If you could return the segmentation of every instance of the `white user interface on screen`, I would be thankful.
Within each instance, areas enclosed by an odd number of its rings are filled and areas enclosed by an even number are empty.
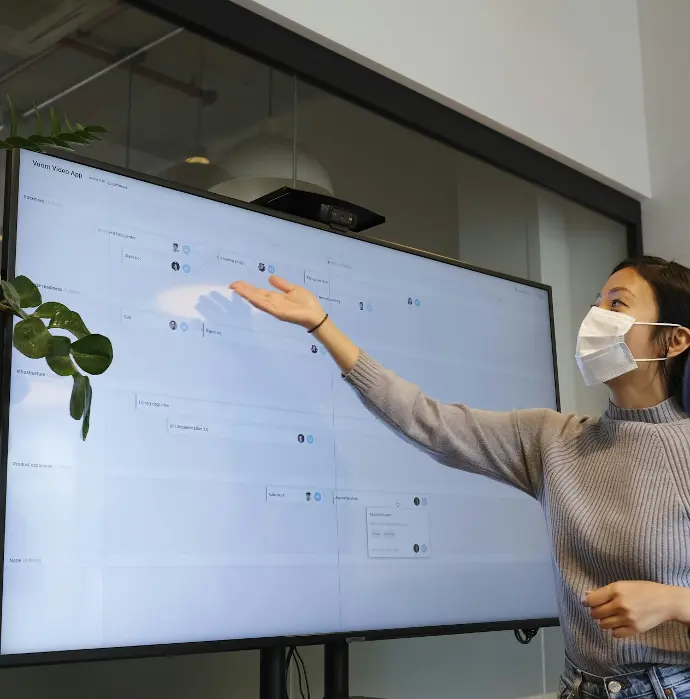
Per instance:
[[[108,373],[95,378],[91,431],[85,443],[68,411],[72,380],[53,375],[45,363],[13,353],[0,652],[10,654],[413,627],[551,617],[557,613],[547,534],[538,503],[507,486],[443,466],[399,438],[367,411],[318,342],[302,328],[283,324],[256,311],[227,289],[238,278],[264,287],[273,272],[314,291],[336,323],[374,358],[441,400],[492,410],[556,406],[548,295],[546,291],[44,155],[21,154],[15,270],[39,284],[44,300],[58,301],[81,313],[89,329],[111,337],[115,359]]]

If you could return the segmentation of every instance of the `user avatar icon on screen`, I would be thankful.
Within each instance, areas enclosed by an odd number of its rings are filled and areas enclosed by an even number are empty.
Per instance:
[[[177,243],[173,243],[172,250],[173,248],[173,252],[177,253],[179,250],[179,244]]]
[[[261,261],[258,265],[258,268],[260,272],[264,272],[266,271],[266,267],[264,263],[262,262]]]
[[[312,345],[311,347],[311,351],[314,355],[315,354],[318,352],[318,349],[316,345]]]
[[[175,330],[177,329],[177,323],[175,320],[171,320],[169,323],[169,325],[170,329],[174,331]]]
[[[419,497],[415,497],[414,500],[414,504],[415,506],[419,506],[421,502]]]
[[[180,270],[180,266],[178,262],[176,261],[174,261],[171,266],[173,270],[177,272],[178,271]]]
[[[413,301],[411,297],[408,297],[407,303],[411,306],[413,305]]]
[[[413,549],[415,553],[419,553],[420,548],[418,544],[415,544],[413,548]]]
[[[305,437],[303,434],[299,434],[297,438],[299,443],[301,444],[304,443],[305,439]]]
[[[306,492],[305,495],[306,501],[311,501],[312,497],[312,496],[311,492]]]
[[[364,306],[363,302],[359,302],[359,308],[362,312],[364,310]]]

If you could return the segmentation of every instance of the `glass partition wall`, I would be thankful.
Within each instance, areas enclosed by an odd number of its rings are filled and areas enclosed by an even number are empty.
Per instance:
[[[373,236],[553,285],[562,409],[590,413],[602,410],[607,395],[583,387],[572,356],[578,325],[612,267],[627,255],[625,227],[291,76],[124,4],[107,0],[0,0],[0,90],[12,96],[19,112],[22,131],[31,130],[34,104],[46,112],[51,106],[74,122],[104,124],[111,132],[105,141],[83,150],[90,157],[247,201],[285,185],[334,195],[384,215],[387,222],[369,231]],[[511,632],[380,642],[353,646],[350,665],[352,694],[409,699],[483,695],[496,699],[540,696],[555,692],[563,652],[559,629],[549,629],[527,646],[518,645]],[[258,697],[258,653],[233,654],[4,671],[0,676],[0,693],[20,699],[51,693],[73,697],[236,697]],[[314,696],[322,696],[322,649],[313,647],[304,651]],[[466,327],[469,340],[481,342],[481,328]],[[10,123],[6,112],[0,116],[0,128],[7,133]]]

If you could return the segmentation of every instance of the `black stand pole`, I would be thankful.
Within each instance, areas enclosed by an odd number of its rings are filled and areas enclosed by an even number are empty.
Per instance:
[[[349,699],[349,649],[348,644],[344,641],[338,641],[324,644],[324,685],[325,695],[324,699]]]
[[[260,650],[260,699],[285,699],[286,695],[286,664],[285,649],[281,647],[271,647]]]

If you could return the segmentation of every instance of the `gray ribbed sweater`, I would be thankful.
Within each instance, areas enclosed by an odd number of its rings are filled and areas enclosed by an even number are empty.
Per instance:
[[[441,463],[501,480],[537,498],[543,507],[552,542],[560,613],[569,659],[585,671],[603,676],[631,671],[648,664],[690,665],[690,639],[686,626],[670,622],[634,639],[618,640],[600,629],[580,602],[584,593],[620,580],[647,580],[690,588],[690,421],[672,400],[646,410],[623,410],[611,405],[604,417],[592,419],[540,409],[501,413],[473,410],[461,405],[442,405],[362,353],[354,369],[346,376],[370,410]]]

